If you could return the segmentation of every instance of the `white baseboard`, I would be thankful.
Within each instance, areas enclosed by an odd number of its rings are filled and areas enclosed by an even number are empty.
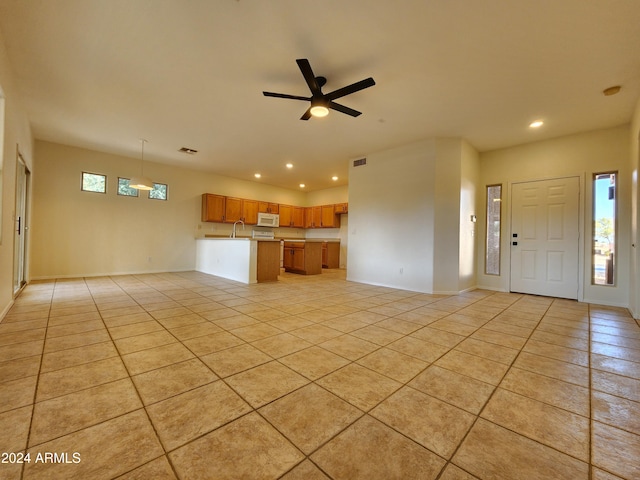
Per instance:
[[[1,322],[14,304],[14,301],[13,298],[3,310],[4,311],[0,312],[0,322]]]
[[[98,273],[78,274],[66,275],[44,276],[31,277],[30,281],[42,281],[59,279],[90,278],[115,276],[134,275],[158,274],[165,273],[180,273],[184,272],[195,271],[195,269],[185,269],[181,270],[175,270],[169,271],[165,270],[137,271],[133,272],[129,271],[125,272],[110,272]]]

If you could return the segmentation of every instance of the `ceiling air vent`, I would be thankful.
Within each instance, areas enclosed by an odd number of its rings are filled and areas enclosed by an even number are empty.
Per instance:
[[[366,165],[366,158],[361,158],[363,159],[354,160],[353,162],[353,166],[356,167]]]
[[[192,155],[196,154],[199,151],[194,149],[186,147],[183,147],[179,149],[179,152],[186,153]]]

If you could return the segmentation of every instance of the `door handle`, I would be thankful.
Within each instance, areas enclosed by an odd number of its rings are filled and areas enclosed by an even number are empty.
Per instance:
[[[17,220],[18,225],[17,234],[20,235],[21,233],[21,217],[19,216]]]

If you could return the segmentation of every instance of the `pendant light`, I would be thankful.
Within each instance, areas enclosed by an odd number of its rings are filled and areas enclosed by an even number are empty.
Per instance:
[[[146,190],[148,191],[153,189],[154,185],[152,181],[149,177],[144,176],[144,144],[148,141],[144,139],[141,139],[142,146],[141,161],[141,175],[132,177],[129,182],[129,187],[140,190]]]

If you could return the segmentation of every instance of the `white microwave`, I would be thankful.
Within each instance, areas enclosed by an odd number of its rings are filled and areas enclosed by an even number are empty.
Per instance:
[[[265,213],[258,213],[257,226],[270,227],[279,227],[279,214]]]

